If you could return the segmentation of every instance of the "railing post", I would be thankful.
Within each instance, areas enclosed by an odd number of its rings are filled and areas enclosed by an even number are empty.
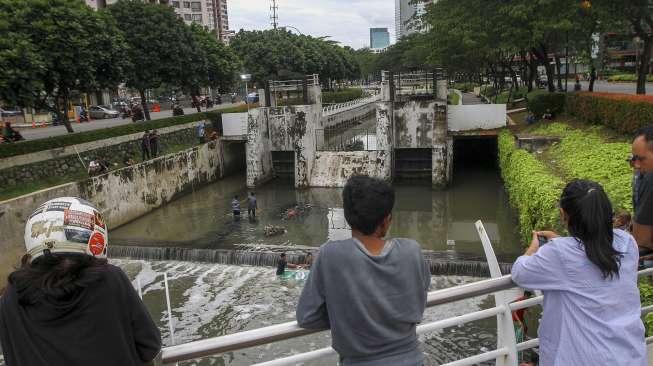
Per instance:
[[[168,315],[168,323],[170,334],[171,340],[171,344],[175,346],[174,334],[174,330],[172,322],[171,306],[170,299],[167,273],[164,272],[164,280],[165,290],[166,300]]]
[[[508,349],[508,355],[497,357],[495,366],[517,366],[518,358],[514,328],[512,320],[512,316],[509,304],[511,300],[506,291],[494,292],[496,306],[504,306],[503,312],[497,315],[497,349],[504,348]],[[490,240],[484,227],[482,221],[478,220],[475,224],[478,233],[481,240],[488,264],[491,277],[496,278],[502,277],[501,270]]]

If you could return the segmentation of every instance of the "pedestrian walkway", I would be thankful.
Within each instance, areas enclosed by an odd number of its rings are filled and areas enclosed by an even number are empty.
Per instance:
[[[482,100],[474,94],[472,93],[462,93],[463,99],[463,105],[470,105],[483,104]]]
[[[106,128],[133,123],[131,117],[126,119],[119,118],[107,119],[95,119],[90,122],[86,122],[82,123],[72,122],[72,126],[75,132],[81,132]],[[44,128],[28,129],[21,130],[22,136],[27,140],[33,140],[68,134],[64,126],[60,125],[58,126],[52,126]],[[159,112],[150,112],[152,120],[170,117],[172,117],[172,110],[166,110]],[[235,107],[242,104],[242,103],[229,103],[221,104],[209,109],[210,110],[217,110]],[[190,114],[197,113],[197,108],[184,108],[184,114]],[[206,109],[202,107],[202,111],[206,111]]]

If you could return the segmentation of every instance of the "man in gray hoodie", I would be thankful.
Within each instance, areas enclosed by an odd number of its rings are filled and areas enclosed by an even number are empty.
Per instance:
[[[332,346],[339,353],[341,365],[373,366],[413,366],[422,365],[424,361],[416,333],[416,325],[422,318],[431,277],[423,258],[420,246],[416,241],[408,239],[385,239],[392,220],[391,212],[394,204],[394,191],[386,182],[365,176],[354,176],[348,180],[342,193],[345,217],[352,230],[352,238],[338,241],[330,241],[322,245],[315,259],[299,301],[296,314],[299,325],[307,329],[331,329]]]

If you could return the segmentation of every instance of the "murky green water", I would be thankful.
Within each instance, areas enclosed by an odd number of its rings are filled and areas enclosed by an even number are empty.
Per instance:
[[[299,191],[294,190],[291,182],[275,181],[255,190],[258,201],[257,221],[248,220],[246,214],[239,222],[233,219],[230,208],[230,202],[236,194],[243,200],[248,191],[244,188],[244,177],[237,176],[225,179],[183,197],[131,223],[110,232],[110,240],[113,245],[174,246],[200,248],[231,248],[239,244],[255,244],[297,246],[319,246],[328,240],[349,237],[350,231],[345,221],[341,201],[341,189],[329,189],[315,188]],[[394,237],[407,237],[416,239],[424,249],[439,250],[449,250],[483,256],[482,248],[473,224],[478,219],[483,221],[501,260],[510,261],[520,254],[521,248],[517,234],[515,218],[506,201],[506,196],[497,173],[490,170],[478,170],[471,172],[460,172],[456,175],[454,186],[447,191],[435,192],[427,185],[396,185],[396,201],[390,235]],[[262,230],[266,225],[284,226],[288,233],[279,236],[265,237]],[[299,216],[287,218],[286,211],[299,205]]]

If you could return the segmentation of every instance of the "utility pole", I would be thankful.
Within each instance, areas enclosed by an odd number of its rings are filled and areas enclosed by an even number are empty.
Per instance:
[[[277,29],[278,21],[278,14],[277,16],[278,7],[276,1],[277,0],[271,0],[270,12],[271,12],[270,16],[271,24],[275,30]]]

